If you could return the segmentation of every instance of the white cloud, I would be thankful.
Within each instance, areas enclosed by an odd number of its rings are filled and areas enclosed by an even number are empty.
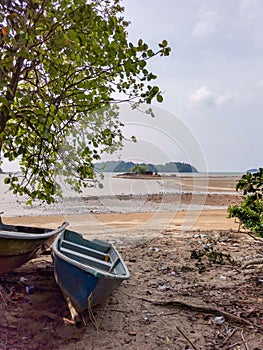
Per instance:
[[[192,32],[193,37],[198,38],[205,38],[211,35],[216,31],[217,25],[221,18],[220,17],[216,12],[210,11],[202,11],[200,15],[200,20],[196,23]]]
[[[191,101],[198,105],[202,106],[213,107],[215,104],[214,96],[213,95],[209,89],[205,86],[201,86],[191,97]]]
[[[233,97],[228,94],[224,94],[219,96],[216,98],[216,105],[221,107],[222,106],[223,106],[232,102],[234,101]]]
[[[202,86],[194,92],[194,93],[190,98],[191,102],[196,106],[203,107],[221,107],[233,101],[233,97],[228,94],[225,94],[217,95],[211,92],[206,86]]]
[[[203,21],[198,21],[200,22],[197,22],[193,30],[193,33],[192,33],[194,37],[205,37],[212,33],[213,31],[209,23],[207,23]]]

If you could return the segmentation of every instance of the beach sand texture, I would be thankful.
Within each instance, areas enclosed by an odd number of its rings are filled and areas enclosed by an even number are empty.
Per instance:
[[[132,276],[129,281],[125,281],[106,303],[93,309],[94,317],[93,323],[85,314],[87,325],[77,328],[65,320],[70,316],[62,294],[54,281],[51,256],[42,256],[29,262],[20,268],[1,277],[0,292],[1,305],[0,349],[60,349],[64,350],[105,349],[174,349],[261,349],[263,344],[262,273],[254,266],[250,269],[242,268],[242,264],[262,253],[262,243],[243,233],[237,232],[238,224],[232,219],[227,219],[226,205],[240,202],[240,195],[234,195],[233,180],[224,179],[211,183],[212,190],[206,198],[205,203],[209,200],[209,210],[202,210],[208,206],[202,204],[197,210],[174,211],[174,198],[170,195],[160,197],[150,194],[142,200],[144,204],[136,211],[132,205],[133,197],[114,197],[105,205],[105,200],[92,199],[93,206],[86,202],[86,211],[52,215],[42,206],[19,212],[22,205],[18,202],[16,216],[14,211],[4,213],[4,220],[8,223],[38,226],[55,227],[64,221],[68,221],[72,229],[82,233],[89,238],[101,238],[114,242],[128,266]],[[184,185],[189,188],[189,193],[181,196],[184,205],[191,200],[191,179],[186,179]],[[34,285],[33,294],[26,294],[26,285]],[[109,205],[115,201],[114,211],[109,212]],[[204,253],[208,251],[215,253],[213,259]],[[98,213],[103,204],[108,209]],[[117,212],[116,208],[121,208],[123,203],[123,212]],[[159,207],[162,202],[167,206]],[[217,310],[224,312],[223,317]],[[94,214],[94,207],[98,208]]]

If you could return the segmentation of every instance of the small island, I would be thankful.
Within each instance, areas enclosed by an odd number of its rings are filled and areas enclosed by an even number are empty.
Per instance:
[[[171,162],[163,164],[158,164],[156,165],[143,163],[137,164],[133,162],[117,161],[111,161],[107,162],[95,163],[95,170],[101,172],[105,172],[122,173],[115,176],[118,177],[125,178],[148,179],[155,179],[161,177],[160,173],[174,173],[172,174],[188,172],[189,173],[198,173],[197,169],[191,165],[187,163],[175,162]]]
[[[130,172],[122,173],[115,176],[118,177],[127,178],[140,179],[153,179],[162,177],[155,171],[149,170],[147,165],[136,164],[135,166],[131,168]]]

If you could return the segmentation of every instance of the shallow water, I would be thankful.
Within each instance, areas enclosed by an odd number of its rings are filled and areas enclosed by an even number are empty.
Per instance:
[[[195,174],[187,173],[183,173],[173,176],[170,174],[161,174],[161,178],[147,179],[133,179],[116,177],[120,174],[112,173],[104,173],[104,179],[89,184],[92,186],[83,190],[82,197],[93,196],[113,196],[122,194],[129,195],[127,194],[138,195],[161,193],[185,193],[189,192],[198,194],[217,193],[235,193],[234,188],[221,188],[215,187],[214,190],[209,186],[208,177],[213,181],[221,179],[228,181],[231,180],[236,180],[239,176],[233,173],[214,173],[210,175],[199,173]],[[72,197],[75,193],[65,188],[64,195],[66,197]],[[103,186],[103,188],[98,187],[100,182]],[[188,180],[190,184],[186,184]]]

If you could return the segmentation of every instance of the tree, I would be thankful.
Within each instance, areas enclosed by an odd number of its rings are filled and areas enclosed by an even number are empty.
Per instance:
[[[239,205],[230,206],[228,209],[229,217],[234,217],[238,218],[240,222],[245,228],[249,230],[253,233],[263,238],[263,168],[260,168],[258,172],[253,173],[253,174],[249,172],[243,176],[238,182],[236,186],[236,190],[243,190],[243,203]]]
[[[70,174],[71,178],[70,183],[79,190],[85,183],[85,179],[94,177],[93,161],[100,159],[100,154],[105,151],[113,151],[120,146],[123,137],[116,104],[126,101],[132,102],[135,106],[143,102],[150,104],[155,97],[161,103],[163,98],[158,87],[151,84],[156,76],[147,69],[147,61],[156,55],[167,56],[171,52],[165,39],[159,44],[159,48],[154,52],[141,38],[136,45],[128,41],[127,32],[128,22],[121,16],[123,11],[119,0],[1,0],[0,5],[0,57],[1,61],[0,72],[0,147],[1,161],[4,157],[10,161],[18,159],[23,176],[22,182],[14,174],[5,179],[14,193],[26,194],[32,199],[38,199],[53,202],[58,189],[55,178],[58,167],[62,174]],[[85,128],[86,132],[85,136],[78,133]]]
[[[145,164],[137,164],[133,166],[130,170],[130,172],[137,174],[141,174],[147,171],[148,171],[148,166]]]

